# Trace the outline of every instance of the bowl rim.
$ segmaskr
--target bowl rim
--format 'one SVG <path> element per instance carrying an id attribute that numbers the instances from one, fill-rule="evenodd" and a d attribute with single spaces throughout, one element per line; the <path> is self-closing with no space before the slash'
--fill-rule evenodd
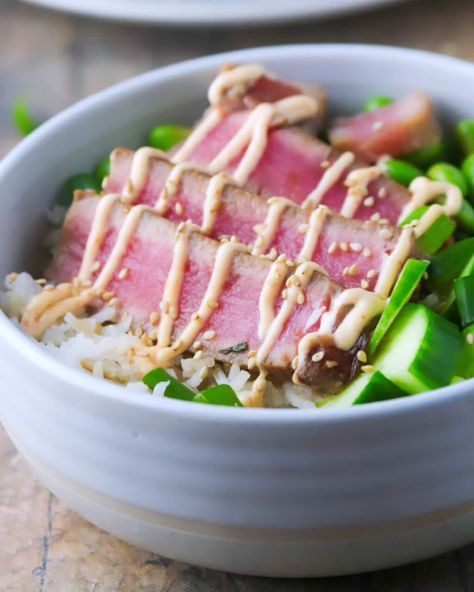
<path id="1" fill-rule="evenodd" d="M 103 379 L 99 379 L 82 370 L 69 366 L 43 349 L 0 311 L 0 342 L 5 341 L 34 366 L 38 366 L 49 375 L 79 388 L 90 396 L 99 397 L 144 409 L 162 409 L 189 418 L 205 417 L 222 421 L 266 422 L 270 420 L 280 423 L 362 421 L 369 417 L 404 414 L 441 405 L 453 397 L 464 398 L 474 397 L 474 379 L 416 395 L 359 406 L 337 409 L 329 409 L 321 414 L 308 409 L 245 408 L 243 414 L 239 408 L 210 405 L 191 405 L 187 402 L 162 397 L 140 396 L 146 394 L 131 390 Z M 37 149 L 52 131 L 68 125 L 70 119 L 80 117 L 92 108 L 99 107 L 120 96 L 134 94 L 137 89 L 144 90 L 155 85 L 158 80 L 162 83 L 207 69 L 226 61 L 264 61 L 268 58 L 283 57 L 296 57 L 310 53 L 319 59 L 326 57 L 343 58 L 349 54 L 352 58 L 372 57 L 376 51 L 377 59 L 399 59 L 412 62 L 417 60 L 438 68 L 447 68 L 458 71 L 460 75 L 474 77 L 474 64 L 460 59 L 421 50 L 371 44 L 291 44 L 286 45 L 257 47 L 214 54 L 175 63 L 152 70 L 113 85 L 74 104 L 51 118 L 9 152 L 0 162 L 0 181 L 29 152 Z"/>

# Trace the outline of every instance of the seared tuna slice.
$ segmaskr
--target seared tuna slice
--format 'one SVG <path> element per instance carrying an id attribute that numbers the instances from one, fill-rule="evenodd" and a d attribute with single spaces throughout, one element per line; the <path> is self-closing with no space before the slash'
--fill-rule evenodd
<path id="1" fill-rule="evenodd" d="M 299 207 L 289 200 L 278 198 L 268 200 L 239 187 L 229 179 L 217 188 L 217 199 L 209 199 L 210 184 L 220 179 L 192 169 L 179 169 L 159 153 L 153 152 L 141 162 L 146 165 L 146 177 L 140 189 L 139 185 L 129 199 L 135 203 L 143 203 L 157 207 L 162 215 L 177 222 L 191 220 L 210 236 L 217 239 L 234 236 L 240 241 L 252 247 L 255 254 L 284 254 L 289 258 L 299 261 L 312 260 L 326 269 L 330 277 L 345 287 L 361 287 L 373 290 L 376 286 L 380 271 L 390 265 L 391 256 L 400 240 L 400 232 L 397 228 L 389 229 L 371 221 L 351 220 L 322 208 L 311 211 Z M 105 190 L 119 194 L 127 191 L 133 159 L 140 160 L 140 155 L 124 149 L 117 149 L 112 153 L 110 175 L 106 182 Z M 398 257 L 399 263 L 392 276 L 393 281 L 405 259 L 415 253 L 413 238 L 408 243 L 404 253 Z M 387 285 L 381 293 L 388 294 L 391 286 Z M 181 171 L 179 177 L 173 173 Z M 170 179 L 174 180 L 172 184 L 166 182 Z M 210 216 L 212 207 L 216 211 Z"/>
<path id="2" fill-rule="evenodd" d="M 176 357 L 192 350 L 201 349 L 224 361 L 235 361 L 260 370 L 288 374 L 294 369 L 295 381 L 318 375 L 325 392 L 336 392 L 352 371 L 345 369 L 357 363 L 353 346 L 369 321 L 382 311 L 385 299 L 360 289 L 342 292 L 340 286 L 324 275 L 314 263 L 306 262 L 296 267 L 280 257 L 276 262 L 250 255 L 246 246 L 234 241 L 218 242 L 203 235 L 191 224 L 177 224 L 159 216 L 154 210 L 142 205 L 130 207 L 116 197 L 110 209 L 105 198 L 86 196 L 73 204 L 67 216 L 62 242 L 48 276 L 60 285 L 54 291 L 44 292 L 31 303 L 22 320 L 24 327 L 38 337 L 55 319 L 55 311 L 76 310 L 88 305 L 98 306 L 100 299 L 118 306 L 122 312 L 131 314 L 135 324 L 157 333 L 157 344 L 144 346 L 144 350 L 136 353 L 145 371 L 156 365 L 166 366 Z M 92 217 L 92 229 L 84 255 L 80 258 L 73 229 L 89 225 Z M 98 225 L 94 223 L 107 208 L 109 215 L 103 218 L 102 235 L 117 237 L 111 250 L 107 242 L 98 241 Z M 369 315 L 355 315 L 357 299 L 367 299 L 374 304 Z M 330 346 L 324 349 L 325 360 L 319 357 L 313 358 L 313 350 L 321 351 L 319 332 L 324 325 L 323 340 L 332 335 Z M 73 284 L 61 283 L 70 280 L 70 268 L 81 269 Z M 247 348 L 239 353 L 229 352 L 229 348 L 243 342 Z M 102 266 L 94 263 L 103 260 L 102 247 L 108 254 Z M 337 364 L 341 366 L 339 374 L 333 370 Z M 57 305 L 64 293 L 67 299 Z M 347 301 L 347 294 L 356 299 Z M 78 223 L 84 217 L 83 226 Z"/>
<path id="3" fill-rule="evenodd" d="M 440 141 L 441 135 L 440 127 L 433 110 L 433 106 L 429 98 L 424 93 L 416 93 L 406 97 L 387 106 L 368 113 L 363 113 L 350 117 L 342 117 L 335 120 L 330 128 L 329 133 L 331 144 L 339 150 L 350 150 L 369 162 L 375 162 L 380 156 L 389 155 L 394 157 L 412 152 Z"/>

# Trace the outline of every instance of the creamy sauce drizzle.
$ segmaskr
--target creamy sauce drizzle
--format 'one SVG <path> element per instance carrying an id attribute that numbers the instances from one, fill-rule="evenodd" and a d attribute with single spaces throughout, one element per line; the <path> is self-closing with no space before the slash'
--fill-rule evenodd
<path id="1" fill-rule="evenodd" d="M 290 269 L 284 256 L 280 256 L 272 264 L 264 282 L 259 298 L 259 318 L 258 335 L 261 342 L 264 338 L 269 328 L 275 317 L 275 306 L 276 300 L 280 293 L 285 280 L 288 275 Z"/>
<path id="2" fill-rule="evenodd" d="M 272 197 L 267 200 L 268 209 L 265 221 L 256 230 L 258 236 L 254 243 L 252 251 L 252 255 L 260 255 L 265 253 L 272 242 L 278 230 L 283 213 L 289 207 L 293 207 L 295 203 L 283 197 Z"/>
<path id="3" fill-rule="evenodd" d="M 327 193 L 338 181 L 344 172 L 353 162 L 355 158 L 354 154 L 351 152 L 345 152 L 327 168 L 317 186 L 306 198 L 302 204 L 302 208 L 312 209 L 320 204 L 321 201 Z"/>
<path id="4" fill-rule="evenodd" d="M 404 228 L 401 233 L 395 248 L 386 260 L 380 271 L 379 276 L 374 291 L 377 294 L 383 297 L 388 297 L 395 282 L 404 264 L 410 253 L 414 243 L 413 236 L 414 236 L 412 228 Z"/>
<path id="5" fill-rule="evenodd" d="M 418 208 L 429 203 L 440 196 L 445 195 L 446 199 L 444 205 L 436 204 L 432 205 L 420 219 L 415 227 L 415 236 L 419 237 L 442 215 L 453 216 L 458 213 L 462 205 L 462 193 L 458 187 L 446 182 L 439 182 L 433 181 L 425 177 L 417 177 L 411 184 L 409 188 L 412 194 L 411 200 L 405 207 L 400 215 L 399 222 L 402 222 L 407 216 Z"/>
<path id="6" fill-rule="evenodd" d="M 310 217 L 307 231 L 305 236 L 305 240 L 302 248 L 299 254 L 298 259 L 301 261 L 311 260 L 313 256 L 318 240 L 323 229 L 324 223 L 329 212 L 328 208 L 324 206 L 320 206 L 315 210 L 313 211 Z M 325 272 L 326 276 L 327 272 Z"/>
<path id="7" fill-rule="evenodd" d="M 234 98 L 245 95 L 249 88 L 260 78 L 265 74 L 265 70 L 261 65 L 255 64 L 251 64 L 230 68 L 224 70 L 218 74 L 211 84 L 208 90 L 208 97 L 209 103 L 213 106 L 217 106 L 228 92 Z"/>
<path id="8" fill-rule="evenodd" d="M 363 200 L 368 194 L 368 185 L 383 174 L 382 170 L 377 166 L 372 166 L 353 170 L 349 174 L 346 179 L 345 183 L 348 188 L 348 193 L 339 213 L 346 217 L 351 218 L 355 215 Z"/>
<path id="9" fill-rule="evenodd" d="M 201 228 L 201 231 L 206 234 L 210 234 L 214 228 L 217 218 L 218 212 L 220 208 L 223 194 L 227 186 L 233 184 L 233 182 L 226 173 L 222 172 L 210 178 L 206 191 L 206 193 L 203 210 L 203 216 Z"/>

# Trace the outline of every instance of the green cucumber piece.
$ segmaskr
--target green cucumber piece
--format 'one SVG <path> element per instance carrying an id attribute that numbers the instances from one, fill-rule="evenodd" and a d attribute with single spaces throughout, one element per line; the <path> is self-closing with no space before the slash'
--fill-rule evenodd
<path id="1" fill-rule="evenodd" d="M 417 150 L 406 155 L 403 156 L 405 160 L 418 167 L 424 169 L 437 162 L 449 160 L 450 149 L 448 143 L 444 141 L 440 141 L 436 143 Z"/>
<path id="2" fill-rule="evenodd" d="M 402 311 L 386 336 L 373 365 L 391 381 L 408 393 L 414 394 L 448 385 L 455 374 L 462 348 L 461 336 L 456 326 L 423 305 L 407 304 Z"/>
<path id="3" fill-rule="evenodd" d="M 363 373 L 345 389 L 339 394 L 331 398 L 324 404 L 319 406 L 325 408 L 338 408 L 369 403 L 402 397 L 408 394 L 388 379 L 380 372 L 377 371 L 371 374 Z"/>
<path id="4" fill-rule="evenodd" d="M 369 348 L 369 359 L 373 356 L 383 338 L 394 321 L 404 306 L 410 299 L 421 280 L 428 267 L 429 263 L 421 260 L 409 259 L 405 264 L 396 283 L 383 314 L 380 318 L 372 336 Z"/>
<path id="5" fill-rule="evenodd" d="M 457 224 L 458 222 L 459 227 L 465 231 L 470 235 L 474 235 L 474 207 L 465 199 L 463 199 L 460 209 L 456 216 Z"/>
<path id="6" fill-rule="evenodd" d="M 427 285 L 429 289 L 441 295 L 445 295 L 449 294 L 455 280 L 461 275 L 471 259 L 474 255 L 474 238 L 468 238 L 458 242 L 435 255 L 428 269 L 428 276 Z"/>
<path id="7" fill-rule="evenodd" d="M 454 286 L 454 291 L 462 329 L 474 323 L 474 275 L 467 275 L 456 279 Z"/>
<path id="8" fill-rule="evenodd" d="M 179 125 L 166 124 L 154 127 L 149 134 L 149 145 L 164 151 L 168 151 L 176 145 L 185 140 L 189 135 L 191 131 L 191 128 Z"/>

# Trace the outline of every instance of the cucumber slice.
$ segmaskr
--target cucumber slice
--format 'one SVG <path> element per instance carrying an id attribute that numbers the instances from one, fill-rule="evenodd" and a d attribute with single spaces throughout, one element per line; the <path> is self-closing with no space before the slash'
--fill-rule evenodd
<path id="1" fill-rule="evenodd" d="M 407 304 L 401 312 L 386 337 L 378 355 L 372 364 L 391 381 L 410 394 L 414 394 L 448 385 L 455 374 L 462 350 L 462 338 L 456 326 L 423 305 Z"/>
<path id="2" fill-rule="evenodd" d="M 428 279 L 427 284 L 429 289 L 441 295 L 449 293 L 456 278 L 460 276 L 474 254 L 474 238 L 467 238 L 436 254 L 432 260 L 428 270 Z"/>
<path id="3" fill-rule="evenodd" d="M 402 397 L 408 394 L 389 380 L 380 372 L 377 371 L 371 374 L 362 373 L 360 376 L 338 395 L 330 399 L 324 404 L 319 406 L 326 408 L 336 408 L 369 403 Z"/>
<path id="4" fill-rule="evenodd" d="M 422 252 L 431 255 L 435 254 L 452 235 L 456 228 L 456 223 L 449 217 L 445 215 L 440 215 L 433 223 L 417 240 L 417 245 Z M 428 210 L 430 206 L 421 206 L 406 217 L 400 225 L 402 227 L 407 225 L 414 220 L 419 220 Z"/>
<path id="5" fill-rule="evenodd" d="M 474 275 L 469 275 L 457 279 L 454 285 L 454 291 L 462 329 L 474 323 Z"/>
<path id="6" fill-rule="evenodd" d="M 412 295 L 422 278 L 428 267 L 429 263 L 424 261 L 419 260 L 409 259 L 405 264 L 397 281 L 387 305 L 378 323 L 372 336 L 369 348 L 369 359 L 373 356 L 381 341 L 403 307 L 410 299 Z"/>

